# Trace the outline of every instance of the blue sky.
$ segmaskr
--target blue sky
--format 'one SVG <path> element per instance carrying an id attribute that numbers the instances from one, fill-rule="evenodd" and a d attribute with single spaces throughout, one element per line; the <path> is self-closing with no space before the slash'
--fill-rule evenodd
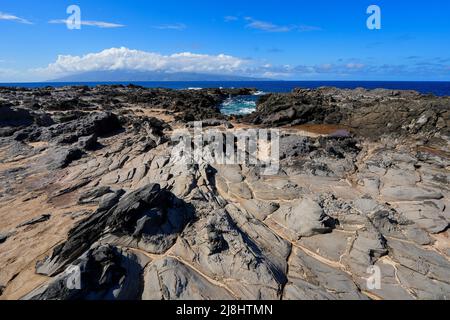
<path id="1" fill-rule="evenodd" d="M 450 80 L 450 0 L 411 1 L 403 0 L 351 0 L 341 1 L 321 0 L 309 1 L 295 0 L 275 1 L 231 0 L 199 1 L 91 0 L 68 1 L 62 0 L 0 0 L 0 82 L 49 80 L 61 75 L 101 69 L 115 69 L 158 70 L 170 72 L 188 71 L 192 72 L 237 74 L 278 79 L 309 80 Z M 66 7 L 74 4 L 80 6 L 83 24 L 81 30 L 69 30 L 64 23 L 54 23 L 67 18 Z M 381 9 L 382 30 L 369 30 L 366 25 L 368 5 L 377 4 Z"/>

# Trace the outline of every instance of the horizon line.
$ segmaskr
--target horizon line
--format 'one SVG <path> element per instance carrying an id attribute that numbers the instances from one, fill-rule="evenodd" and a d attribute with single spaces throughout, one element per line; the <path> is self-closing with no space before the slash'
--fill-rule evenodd
<path id="1" fill-rule="evenodd" d="M 33 84 L 46 83 L 50 84 L 55 83 L 64 83 L 68 84 L 75 83 L 73 84 L 84 83 L 109 83 L 113 84 L 122 83 L 169 83 L 190 82 L 203 83 L 207 82 L 212 83 L 237 82 L 261 82 L 265 83 L 270 82 L 431 82 L 435 82 L 450 83 L 450 79 L 448 80 L 356 80 L 313 80 L 304 80 L 306 79 L 298 80 L 285 80 L 276 79 L 272 80 L 207 80 L 183 80 L 179 81 L 175 80 L 152 80 L 148 81 L 138 80 L 100 81 L 51 81 L 53 80 L 45 81 L 27 81 L 5 82 L 0 82 L 0 84 Z"/>

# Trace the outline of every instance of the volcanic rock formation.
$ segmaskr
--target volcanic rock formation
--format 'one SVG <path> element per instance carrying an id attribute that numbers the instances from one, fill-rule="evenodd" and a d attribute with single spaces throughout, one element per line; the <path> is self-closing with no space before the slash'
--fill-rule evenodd
<path id="1" fill-rule="evenodd" d="M 0 88 L 0 293 L 0 299 L 110 300 L 171 299 L 450 299 L 450 217 L 449 150 L 450 98 L 421 95 L 415 92 L 380 90 L 298 89 L 288 94 L 271 94 L 260 98 L 256 113 L 242 117 L 226 117 L 220 113 L 219 104 L 229 97 L 253 93 L 255 89 L 222 89 L 186 90 L 148 89 L 136 86 L 100 86 L 26 89 L 20 88 Z M 185 164 L 174 156 L 175 142 L 170 138 L 177 129 L 192 131 L 193 121 L 203 121 L 203 126 L 231 136 L 238 129 L 276 128 L 280 130 L 280 168 L 275 174 L 266 175 L 260 166 L 248 163 L 218 164 L 201 155 L 195 163 Z M 372 286 L 373 270 L 380 270 L 379 286 Z"/>

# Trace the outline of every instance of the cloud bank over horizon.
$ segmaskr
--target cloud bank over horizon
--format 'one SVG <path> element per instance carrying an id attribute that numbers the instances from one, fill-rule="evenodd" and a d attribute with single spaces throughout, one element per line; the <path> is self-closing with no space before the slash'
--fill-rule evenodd
<path id="1" fill-rule="evenodd" d="M 34 72 L 43 76 L 53 77 L 93 71 L 115 71 L 120 70 L 143 71 L 159 71 L 173 73 L 179 72 L 216 73 L 230 74 L 244 70 L 249 61 L 228 55 L 222 54 L 215 55 L 199 54 L 188 52 L 177 53 L 169 55 L 164 55 L 157 53 L 131 49 L 124 47 L 106 49 L 100 52 L 86 54 L 81 56 L 63 55 L 59 55 L 55 61 L 44 68 L 35 69 Z"/>
<path id="2" fill-rule="evenodd" d="M 340 59 L 335 62 L 311 65 L 302 64 L 294 65 L 287 64 L 283 65 L 270 64 L 265 61 L 248 58 L 242 58 L 222 53 L 216 55 L 187 52 L 168 54 L 119 47 L 106 49 L 99 52 L 89 53 L 82 55 L 58 55 L 55 61 L 44 67 L 38 67 L 21 72 L 10 68 L 0 68 L 0 82 L 31 81 L 46 81 L 72 75 L 98 71 L 123 71 L 149 72 L 210 74 L 239 76 L 279 80 L 330 80 L 330 76 L 340 80 L 356 80 L 361 79 L 374 80 L 385 77 L 387 73 L 404 76 L 421 74 L 446 75 L 450 71 L 449 66 L 445 67 L 448 61 L 422 61 L 417 56 L 415 64 L 388 64 L 378 65 L 362 60 L 344 60 Z"/>
<path id="3" fill-rule="evenodd" d="M 371 29 L 367 23 L 372 18 L 367 6 L 355 0 L 343 2 L 317 1 L 292 1 L 287 8 L 274 0 L 266 0 L 263 6 L 256 0 L 243 1 L 211 2 L 207 7 L 200 1 L 181 2 L 175 5 L 169 1 L 143 1 L 138 7 L 117 0 L 100 6 L 96 1 L 81 0 L 77 3 L 79 14 L 69 2 L 55 5 L 54 1 L 43 0 L 23 6 L 20 1 L 4 1 L 0 9 L 0 28 L 4 45 L 0 53 L 0 83 L 43 81 L 65 78 L 70 79 L 83 79 L 88 77 L 74 77 L 82 73 L 90 73 L 94 79 L 97 73 L 125 74 L 131 79 L 176 79 L 175 75 L 162 73 L 196 73 L 196 75 L 180 75 L 182 79 L 212 78 L 214 74 L 226 79 L 247 77 L 260 79 L 314 81 L 450 81 L 450 43 L 446 40 L 450 32 L 447 13 L 450 9 L 450 1 L 438 6 L 413 6 L 405 11 L 404 5 L 395 1 L 385 1 L 381 6 L 381 29 Z M 72 28 L 73 23 L 81 20 L 81 28 Z M 66 18 L 72 22 L 68 27 Z"/>

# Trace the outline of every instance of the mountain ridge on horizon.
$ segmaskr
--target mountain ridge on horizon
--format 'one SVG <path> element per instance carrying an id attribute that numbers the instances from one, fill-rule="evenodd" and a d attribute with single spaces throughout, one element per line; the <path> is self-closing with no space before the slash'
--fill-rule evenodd
<path id="1" fill-rule="evenodd" d="M 46 82 L 107 82 L 142 81 L 270 81 L 268 80 L 278 81 L 275 79 L 260 78 L 232 75 L 196 73 L 187 72 L 167 73 L 169 72 L 148 71 L 118 70 L 110 71 L 107 70 L 103 71 L 89 71 L 65 76 L 45 81 Z"/>

